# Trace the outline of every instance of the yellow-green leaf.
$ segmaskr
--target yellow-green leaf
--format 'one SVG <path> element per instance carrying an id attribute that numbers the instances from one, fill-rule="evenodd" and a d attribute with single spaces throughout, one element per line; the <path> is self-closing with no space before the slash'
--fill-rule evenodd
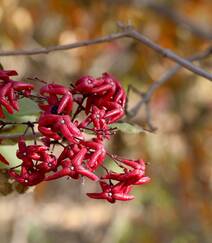
<path id="1" fill-rule="evenodd" d="M 125 123 L 115 123 L 110 126 L 112 128 L 116 128 L 122 132 L 132 134 L 136 134 L 144 132 L 146 132 L 143 128 L 135 124 Z"/>

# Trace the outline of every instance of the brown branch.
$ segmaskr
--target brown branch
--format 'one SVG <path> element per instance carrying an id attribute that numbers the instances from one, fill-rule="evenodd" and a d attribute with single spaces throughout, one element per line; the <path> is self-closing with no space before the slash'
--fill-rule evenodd
<path id="1" fill-rule="evenodd" d="M 209 80 L 212 81 L 212 74 L 211 74 L 196 66 L 191 63 L 190 61 L 183 58 L 179 56 L 172 51 L 168 49 L 163 48 L 146 37 L 135 30 L 132 29 L 130 32 L 129 36 L 141 42 L 145 45 L 149 47 L 159 53 L 163 56 L 166 57 L 180 65 L 196 74 L 200 75 L 200 76 L 204 77 Z"/>
<path id="2" fill-rule="evenodd" d="M 144 94 L 143 92 L 140 100 L 134 107 L 129 110 L 131 111 L 127 111 L 127 115 L 132 118 L 133 117 L 137 114 L 139 110 L 142 106 L 147 104 L 155 91 L 163 84 L 168 81 L 172 77 L 182 68 L 181 66 L 177 64 L 173 68 L 169 70 L 158 80 L 153 83 Z M 189 61 L 199 61 L 205 58 L 206 58 L 212 54 L 212 46 L 210 47 L 204 51 L 196 54 L 188 58 Z"/>
<path id="3" fill-rule="evenodd" d="M 145 105 L 146 120 L 146 122 L 150 132 L 153 132 L 157 130 L 157 129 L 152 123 L 152 118 L 151 113 L 150 104 L 148 101 Z"/>
<path id="4" fill-rule="evenodd" d="M 0 134 L 0 140 L 9 139 L 17 139 L 21 136 L 23 136 L 23 133 L 16 133 L 12 134 Z M 25 134 L 24 138 L 29 139 L 33 139 L 36 134 L 36 137 L 38 137 L 42 136 L 41 133 L 37 132 L 34 134 L 32 132 L 28 132 L 30 133 Z"/>
<path id="5" fill-rule="evenodd" d="M 132 85 L 131 84 L 128 86 L 127 95 L 127 100 L 125 108 L 125 112 L 126 116 L 122 121 L 124 121 L 129 122 L 131 117 L 133 117 L 134 115 L 135 114 L 132 115 L 128 109 L 128 99 L 130 91 L 131 90 L 142 98 L 138 101 L 141 102 L 139 101 L 144 99 L 145 94 L 146 93 L 142 92 Z M 148 100 L 143 103 L 145 106 L 145 119 L 146 117 L 145 121 L 147 125 L 147 128 L 142 128 L 145 130 L 149 132 L 153 132 L 157 129 L 154 125 L 153 127 L 151 116 L 151 112 L 149 102 Z M 137 114 L 136 112 L 135 116 L 136 115 Z"/>
<path id="6" fill-rule="evenodd" d="M 212 81 L 212 74 L 209 73 L 201 68 L 197 66 L 192 64 L 190 61 L 183 58 L 178 55 L 172 51 L 168 49 L 162 47 L 151 40 L 136 30 L 129 26 L 124 26 L 122 27 L 123 31 L 122 32 L 114 33 L 113 34 L 101 37 L 91 40 L 82 41 L 65 45 L 49 46 L 51 47 L 42 48 L 38 48 L 30 50 L 3 51 L 0 52 L 0 56 L 11 56 L 26 55 L 30 55 L 47 54 L 51 52 L 66 50 L 68 50 L 85 46 L 88 46 L 107 42 L 111 42 L 111 41 L 127 37 L 127 38 L 131 38 L 136 40 L 152 49 L 160 54 L 164 57 L 166 57 L 171 60 L 198 75 L 204 77 L 209 80 Z"/>
<path id="7" fill-rule="evenodd" d="M 111 41 L 125 37 L 127 37 L 127 31 L 122 31 L 124 32 L 115 33 L 105 36 L 101 37 L 91 40 L 85 40 L 77 42 L 64 45 L 48 46 L 50 47 L 37 48 L 29 50 L 24 50 L 4 51 L 0 51 L 0 56 L 22 56 L 44 54 L 48 54 L 51 52 L 61 51 L 73 49 L 87 46 L 94 45 L 107 42 L 111 42 Z"/>
<path id="8" fill-rule="evenodd" d="M 201 26 L 196 25 L 179 13 L 173 10 L 169 7 L 165 5 L 156 3 L 157 2 L 152 1 L 148 1 L 143 5 L 145 5 L 156 13 L 157 15 L 160 14 L 170 19 L 178 25 L 186 29 L 192 33 L 193 34 L 201 38 L 203 38 L 207 40 L 212 40 L 212 32 L 208 32 L 200 27 Z"/>

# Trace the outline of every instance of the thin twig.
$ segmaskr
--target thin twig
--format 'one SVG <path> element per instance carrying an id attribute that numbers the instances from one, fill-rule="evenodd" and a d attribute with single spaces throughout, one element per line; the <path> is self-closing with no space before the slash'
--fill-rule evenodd
<path id="1" fill-rule="evenodd" d="M 178 25 L 186 29 L 196 36 L 203 38 L 207 40 L 212 40 L 212 32 L 208 32 L 199 26 L 196 25 L 179 13 L 169 7 L 165 5 L 156 3 L 157 2 L 150 1 L 146 1 L 146 6 L 157 13 L 157 15 L 160 14 L 170 19 Z"/>
<path id="2" fill-rule="evenodd" d="M 194 65 L 189 61 L 189 59 L 187 60 L 179 56 L 172 51 L 168 49 L 163 48 L 135 30 L 132 29 L 130 32 L 129 36 L 141 42 L 145 45 L 149 47 L 159 53 L 163 56 L 166 57 L 175 62 L 194 73 L 206 78 L 207 79 L 211 81 L 212 81 L 212 74 L 209 73 L 205 71 L 201 68 Z"/>
<path id="3" fill-rule="evenodd" d="M 0 134 L 0 140 L 7 139 L 17 139 L 21 136 L 23 136 L 23 133 L 16 133 L 12 134 Z M 38 132 L 37 131 L 34 135 L 32 132 L 28 132 L 24 137 L 27 139 L 33 139 L 35 135 L 37 137 L 43 136 L 42 135 L 42 134 Z"/>
<path id="4" fill-rule="evenodd" d="M 169 70 L 164 74 L 162 76 L 159 80 L 156 81 L 152 84 L 141 98 L 137 104 L 127 112 L 128 116 L 132 118 L 133 117 L 138 113 L 139 109 L 149 101 L 155 91 L 156 90 L 163 84 L 168 81 L 172 77 L 182 68 L 180 65 L 176 64 L 173 68 Z M 196 54 L 188 58 L 188 60 L 193 61 L 197 61 L 205 58 L 212 54 L 212 47 L 209 47 L 208 49 L 202 52 Z"/>
<path id="5" fill-rule="evenodd" d="M 91 40 L 86 40 L 77 42 L 64 45 L 48 46 L 50 47 L 37 48 L 29 50 L 25 50 L 5 51 L 0 51 L 0 56 L 22 56 L 44 54 L 48 54 L 51 52 L 68 50 L 82 47 L 99 44 L 101 43 L 110 42 L 114 40 L 122 38 L 127 36 L 127 31 L 122 31 L 124 32 L 115 33 L 105 36 L 101 37 Z"/>
<path id="6" fill-rule="evenodd" d="M 105 36 L 101 37 L 91 40 L 87 40 L 69 44 L 65 45 L 49 46 L 51 47 L 42 48 L 38 48 L 30 50 L 3 51 L 0 52 L 0 56 L 7 56 L 30 55 L 47 54 L 51 52 L 66 50 L 68 50 L 85 46 L 88 46 L 102 43 L 109 42 L 126 37 L 134 39 L 147 46 L 160 54 L 164 57 L 166 57 L 171 60 L 175 62 L 194 73 L 200 76 L 204 77 L 209 80 L 212 81 L 212 74 L 211 74 L 199 67 L 191 63 L 190 61 L 183 58 L 178 55 L 172 51 L 168 49 L 162 47 L 151 40 L 147 37 L 137 31 L 130 26 L 124 26 L 122 32 L 115 33 Z"/>
<path id="7" fill-rule="evenodd" d="M 148 101 L 145 106 L 146 117 L 146 121 L 148 128 L 149 126 L 150 131 L 154 132 L 157 128 L 154 126 L 153 127 L 152 120 L 151 111 L 150 106 Z"/>
<path id="8" fill-rule="evenodd" d="M 151 118 L 151 112 L 149 104 L 149 100 L 145 101 L 145 107 L 146 119 L 146 123 L 148 127 L 148 129 L 146 128 L 142 128 L 145 130 L 149 132 L 154 132 L 157 128 L 152 125 Z M 145 92 L 142 92 L 132 85 L 131 84 L 128 86 L 127 97 L 127 101 L 128 101 L 129 93 L 131 89 L 134 93 L 135 93 L 140 96 L 139 103 L 141 99 L 142 101 L 145 95 Z M 123 118 L 123 121 L 129 122 L 128 119 L 129 121 L 128 117 L 129 119 L 132 115 L 129 110 L 128 107 L 128 102 L 127 103 L 126 101 L 125 112 L 126 116 L 124 120 Z"/>

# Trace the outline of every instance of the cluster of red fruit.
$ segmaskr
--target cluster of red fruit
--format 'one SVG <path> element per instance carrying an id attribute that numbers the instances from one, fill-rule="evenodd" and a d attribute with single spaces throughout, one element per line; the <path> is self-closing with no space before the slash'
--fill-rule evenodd
<path id="1" fill-rule="evenodd" d="M 39 96 L 31 95 L 34 85 L 12 80 L 11 76 L 17 75 L 16 71 L 1 71 L 0 73 L 0 117 L 4 118 L 3 107 L 11 114 L 19 110 L 18 99 L 25 97 L 31 98 L 36 96 L 41 112 L 38 121 L 34 122 L 42 136 L 38 145 L 36 139 L 33 145 L 26 145 L 23 135 L 19 138 L 17 156 L 22 162 L 19 166 L 8 169 L 8 173 L 13 179 L 26 186 L 33 186 L 43 181 L 47 181 L 63 177 L 69 177 L 75 179 L 82 177 L 86 177 L 100 184 L 102 192 L 96 193 L 86 193 L 89 197 L 97 199 L 105 199 L 112 203 L 118 200 L 128 201 L 134 198 L 130 193 L 133 185 L 141 185 L 149 182 L 150 178 L 145 175 L 145 162 L 142 160 L 127 160 L 111 154 L 106 151 L 103 143 L 104 139 L 109 139 L 113 131 L 109 125 L 120 119 L 124 114 L 124 109 L 126 101 L 126 93 L 117 80 L 108 73 L 104 73 L 101 77 L 97 78 L 90 76 L 85 76 L 76 81 L 75 85 L 69 88 L 53 83 L 46 83 L 41 87 Z M 122 169 L 121 173 L 114 172 L 107 169 L 103 163 L 106 156 L 110 156 Z M 50 151 L 50 146 L 56 144 L 62 145 L 62 151 L 58 158 Z M 99 176 L 95 174 L 96 170 L 100 167 L 104 168 L 105 175 Z M 86 139 L 85 133 L 88 129 L 93 135 L 91 139 Z M 81 120 L 77 119 L 80 114 Z M 20 168 L 19 173 L 16 167 Z M 29 121 L 29 126 L 32 125 Z"/>

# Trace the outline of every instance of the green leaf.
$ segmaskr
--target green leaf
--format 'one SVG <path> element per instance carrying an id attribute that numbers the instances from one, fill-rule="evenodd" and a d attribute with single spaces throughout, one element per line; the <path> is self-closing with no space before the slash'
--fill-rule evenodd
<path id="1" fill-rule="evenodd" d="M 20 164 L 21 164 L 21 160 L 18 159 L 16 155 L 16 152 L 18 148 L 18 145 L 16 144 L 12 145 L 1 145 L 0 148 L 0 154 L 9 162 L 9 166 L 6 165 L 2 163 L 0 163 L 0 168 L 8 168 L 16 166 Z"/>
<path id="2" fill-rule="evenodd" d="M 8 125 L 10 126 L 6 126 L 4 130 L 3 128 L 0 132 L 0 135 L 11 135 L 23 134 L 26 128 L 26 126 L 22 125 Z M 17 136 L 13 138 L 7 137 L 5 136 L 5 138 L 0 140 L 1 147 L 3 145 L 11 145 L 17 143 L 18 138 Z"/>
<path id="3" fill-rule="evenodd" d="M 29 116 L 33 115 L 37 114 L 36 115 L 40 113 L 40 109 L 39 108 L 35 102 L 29 99 L 25 98 L 19 100 L 20 110 L 12 115 L 10 116 Z"/>
<path id="4" fill-rule="evenodd" d="M 36 121 L 37 118 L 40 112 L 40 110 L 36 103 L 30 99 L 24 98 L 20 100 L 19 101 L 20 109 L 19 111 L 14 113 L 15 114 L 10 114 L 3 108 L 5 116 L 5 119 L 1 119 L 4 121 L 15 122 L 23 122 L 32 121 L 32 122 Z M 9 131 L 6 130 L 8 130 L 8 126 L 6 127 L 7 129 L 4 129 L 6 132 L 11 133 L 21 132 L 25 130 L 26 127 L 22 125 L 23 126 L 18 126 L 19 127 L 16 129 L 13 128 L 17 127 L 17 125 L 13 126 L 10 127 L 13 129 L 9 129 Z M 5 133 L 4 131 L 0 131 L 0 133 Z"/>
<path id="5" fill-rule="evenodd" d="M 6 165 L 9 165 L 9 163 L 1 153 L 0 154 L 0 162 L 1 162 Z"/>
<path id="6" fill-rule="evenodd" d="M 40 109 L 39 108 L 35 102 L 29 99 L 25 98 L 19 100 L 19 104 L 20 108 L 18 112 L 14 112 L 14 114 L 10 114 L 3 108 L 3 109 L 5 116 L 5 120 L 10 121 L 19 121 L 24 120 L 21 118 L 25 117 L 34 116 L 39 114 L 40 113 Z"/>
<path id="7" fill-rule="evenodd" d="M 126 123 L 122 122 L 124 123 L 115 123 L 110 126 L 112 128 L 116 128 L 122 132 L 130 134 L 137 134 L 141 133 L 146 132 L 143 128 L 138 125 L 134 124 Z"/>

